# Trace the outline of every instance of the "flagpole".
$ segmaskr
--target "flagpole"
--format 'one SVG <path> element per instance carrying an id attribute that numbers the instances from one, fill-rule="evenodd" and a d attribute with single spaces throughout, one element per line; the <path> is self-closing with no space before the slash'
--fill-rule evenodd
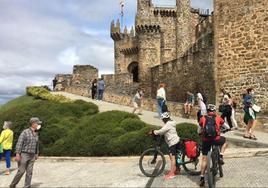
<path id="1" fill-rule="evenodd" d="M 124 27 L 124 1 L 122 0 L 120 2 L 120 9 L 121 13 L 120 11 L 121 21 L 121 28 L 123 31 Z"/>

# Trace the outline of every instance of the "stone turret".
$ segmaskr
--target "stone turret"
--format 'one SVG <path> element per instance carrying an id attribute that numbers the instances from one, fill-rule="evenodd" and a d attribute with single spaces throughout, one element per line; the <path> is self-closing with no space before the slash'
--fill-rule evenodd
<path id="1" fill-rule="evenodd" d="M 177 58 L 181 57 L 191 44 L 190 27 L 191 20 L 190 11 L 190 0 L 176 0 L 177 10 L 177 40 L 180 40 L 178 41 L 177 42 Z"/>

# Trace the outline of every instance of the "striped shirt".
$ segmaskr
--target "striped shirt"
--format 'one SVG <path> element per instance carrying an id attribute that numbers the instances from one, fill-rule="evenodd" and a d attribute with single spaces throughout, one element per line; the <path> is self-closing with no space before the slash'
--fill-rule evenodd
<path id="1" fill-rule="evenodd" d="M 38 144 L 38 134 L 35 132 L 30 128 L 27 129 L 26 129 L 20 134 L 16 147 L 16 153 L 22 153 L 37 154 L 39 153 Z"/>

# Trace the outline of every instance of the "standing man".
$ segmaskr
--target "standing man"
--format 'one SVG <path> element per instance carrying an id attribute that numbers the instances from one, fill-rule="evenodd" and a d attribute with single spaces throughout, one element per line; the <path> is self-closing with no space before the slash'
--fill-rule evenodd
<path id="1" fill-rule="evenodd" d="M 58 81 L 56 77 L 55 77 L 52 82 L 53 82 L 53 91 L 55 91 L 55 87 L 56 87 Z"/>
<path id="2" fill-rule="evenodd" d="M 26 171 L 25 185 L 23 186 L 26 188 L 30 188 L 31 186 L 31 181 L 33 172 L 33 168 L 35 160 L 38 158 L 39 149 L 38 148 L 38 136 L 37 131 L 41 128 L 41 124 L 42 122 L 36 117 L 32 117 L 29 122 L 30 126 L 29 128 L 24 130 L 20 135 L 16 146 L 16 160 L 18 163 L 18 171 L 12 182 L 10 186 L 10 188 L 15 188 Z"/>
<path id="3" fill-rule="evenodd" d="M 103 79 L 103 76 L 98 82 L 98 100 L 102 100 L 103 99 L 103 95 L 105 88 L 105 83 Z"/>

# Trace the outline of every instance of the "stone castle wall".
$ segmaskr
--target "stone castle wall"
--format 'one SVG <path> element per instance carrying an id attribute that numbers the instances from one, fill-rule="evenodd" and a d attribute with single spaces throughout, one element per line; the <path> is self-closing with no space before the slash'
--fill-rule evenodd
<path id="1" fill-rule="evenodd" d="M 186 98 L 186 92 L 189 91 L 195 94 L 198 91 L 206 94 L 210 103 L 215 103 L 215 89 L 214 66 L 214 51 L 213 40 L 212 19 L 213 18 L 209 17 L 203 21 L 202 25 L 210 26 L 206 30 L 197 32 L 196 37 L 198 38 L 196 42 L 187 50 L 181 58 L 163 64 L 152 68 L 151 70 L 152 88 L 153 97 L 155 97 L 158 86 L 160 83 L 164 83 L 167 85 L 166 89 L 167 95 L 167 99 L 171 101 L 185 102 Z"/>
<path id="2" fill-rule="evenodd" d="M 265 111 L 268 107 L 268 34 L 267 30 L 268 26 L 268 0 L 215 0 L 215 22 L 214 26 L 215 30 L 215 46 L 216 76 L 216 80 L 217 86 L 216 91 L 219 92 L 220 88 L 224 88 L 240 101 L 242 100 L 242 95 L 247 88 L 251 87 L 255 89 L 256 96 L 258 105 L 262 106 Z"/>
<path id="3" fill-rule="evenodd" d="M 56 79 L 57 81 L 55 89 L 57 91 L 63 91 L 84 96 L 88 96 L 90 94 L 90 90 L 91 84 L 94 79 L 98 79 L 98 69 L 90 65 L 75 65 L 73 68 L 73 74 L 62 74 L 56 75 Z"/>

